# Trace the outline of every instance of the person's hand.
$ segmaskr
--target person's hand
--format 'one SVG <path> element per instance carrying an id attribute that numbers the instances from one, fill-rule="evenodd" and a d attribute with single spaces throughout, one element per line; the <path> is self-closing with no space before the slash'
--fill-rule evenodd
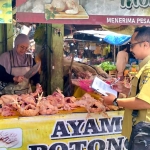
<path id="1" fill-rule="evenodd" d="M 123 92 L 125 88 L 124 83 L 120 81 L 118 81 L 118 82 L 114 84 L 110 87 L 113 87 L 111 88 L 117 91 L 118 92 L 124 93 Z"/>
<path id="2" fill-rule="evenodd" d="M 120 81 L 122 81 L 124 80 L 124 76 L 123 75 L 121 76 L 116 77 L 120 79 Z"/>
<path id="3" fill-rule="evenodd" d="M 16 76 L 13 78 L 14 82 L 18 83 L 23 82 L 24 78 L 24 76 Z"/>
<path id="4" fill-rule="evenodd" d="M 102 96 L 103 102 L 103 103 L 105 106 L 112 105 L 113 105 L 113 102 L 116 97 L 112 94 L 108 93 L 106 94 L 109 96 Z"/>

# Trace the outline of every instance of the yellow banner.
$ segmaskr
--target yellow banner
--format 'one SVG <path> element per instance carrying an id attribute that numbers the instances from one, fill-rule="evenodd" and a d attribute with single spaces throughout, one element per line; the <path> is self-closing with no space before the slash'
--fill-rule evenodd
<path id="1" fill-rule="evenodd" d="M 12 0 L 0 0 L 0 23 L 12 23 Z"/>
<path id="2" fill-rule="evenodd" d="M 104 149 L 113 150 L 117 149 L 124 150 L 128 149 L 126 145 L 127 141 L 125 137 L 120 134 L 122 129 L 123 111 L 112 111 L 107 113 L 111 119 L 105 118 L 98 114 L 92 114 L 88 117 L 86 113 L 58 114 L 56 115 L 28 117 L 20 117 L 6 118 L 0 119 L 0 150 L 59 150 L 106 150 Z"/>

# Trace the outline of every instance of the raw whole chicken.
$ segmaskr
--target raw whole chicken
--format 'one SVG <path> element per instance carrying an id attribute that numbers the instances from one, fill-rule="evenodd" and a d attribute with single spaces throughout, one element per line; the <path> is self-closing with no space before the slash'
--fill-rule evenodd
<path id="1" fill-rule="evenodd" d="M 59 12 L 65 11 L 66 14 L 74 14 L 72 15 L 77 14 L 78 14 L 79 10 L 79 4 L 75 1 L 77 0 L 53 0 L 50 6 L 50 10 L 52 8 L 57 8 L 55 9 Z"/>

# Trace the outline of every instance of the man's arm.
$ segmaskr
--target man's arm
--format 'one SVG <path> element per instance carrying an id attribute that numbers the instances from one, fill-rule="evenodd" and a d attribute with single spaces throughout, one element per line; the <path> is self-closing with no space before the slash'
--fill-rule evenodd
<path id="1" fill-rule="evenodd" d="M 146 109 L 150 109 L 150 104 L 140 99 L 135 97 L 130 97 L 132 98 L 125 98 L 119 99 L 118 97 L 117 101 L 119 106 L 134 110 Z"/>
<path id="2" fill-rule="evenodd" d="M 123 107 L 126 108 L 134 110 L 146 109 L 150 109 L 150 91 L 148 90 L 150 85 L 150 69 L 146 69 L 148 70 L 145 70 L 141 76 L 139 87 L 140 91 L 139 92 L 135 97 L 127 98 L 121 98 L 123 99 L 119 98 L 117 99 L 118 105 Z M 104 96 L 102 97 L 104 100 L 104 104 L 108 105 L 112 105 L 114 100 L 116 97 L 113 95 L 108 93 L 108 96 Z M 127 94 L 127 88 L 126 90 L 123 86 L 122 88 L 119 89 L 122 89 L 122 93 L 125 93 L 125 90 Z M 121 84 L 119 84 L 120 86 L 121 88 Z M 116 87 L 119 88 L 119 86 Z"/>

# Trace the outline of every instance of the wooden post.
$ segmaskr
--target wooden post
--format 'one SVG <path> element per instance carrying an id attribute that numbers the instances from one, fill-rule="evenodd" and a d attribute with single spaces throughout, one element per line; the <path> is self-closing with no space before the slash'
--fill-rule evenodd
<path id="1" fill-rule="evenodd" d="M 3 29 L 3 34 L 4 32 L 3 39 L 3 43 L 4 41 L 3 47 L 4 45 L 3 49 L 4 47 L 4 52 L 8 51 L 7 50 L 7 24 L 4 24 Z"/>
<path id="2" fill-rule="evenodd" d="M 0 54 L 6 51 L 7 51 L 7 25 L 5 24 L 0 24 Z"/>
<path id="3" fill-rule="evenodd" d="M 2 26 L 4 25 L 0 24 L 0 55 L 3 51 L 3 31 Z"/>
<path id="4" fill-rule="evenodd" d="M 114 44 L 114 65 L 116 62 L 116 46 Z"/>
<path id="5" fill-rule="evenodd" d="M 6 28 L 7 32 L 7 51 L 10 50 L 14 49 L 13 48 L 13 37 L 14 39 L 13 33 L 14 35 L 13 30 L 13 24 L 7 24 L 7 30 Z"/>
<path id="6" fill-rule="evenodd" d="M 64 25 L 60 24 L 47 24 L 47 71 L 48 81 L 47 90 L 47 94 L 51 94 L 53 92 L 58 88 L 60 88 L 63 92 L 63 45 L 64 29 Z"/>

